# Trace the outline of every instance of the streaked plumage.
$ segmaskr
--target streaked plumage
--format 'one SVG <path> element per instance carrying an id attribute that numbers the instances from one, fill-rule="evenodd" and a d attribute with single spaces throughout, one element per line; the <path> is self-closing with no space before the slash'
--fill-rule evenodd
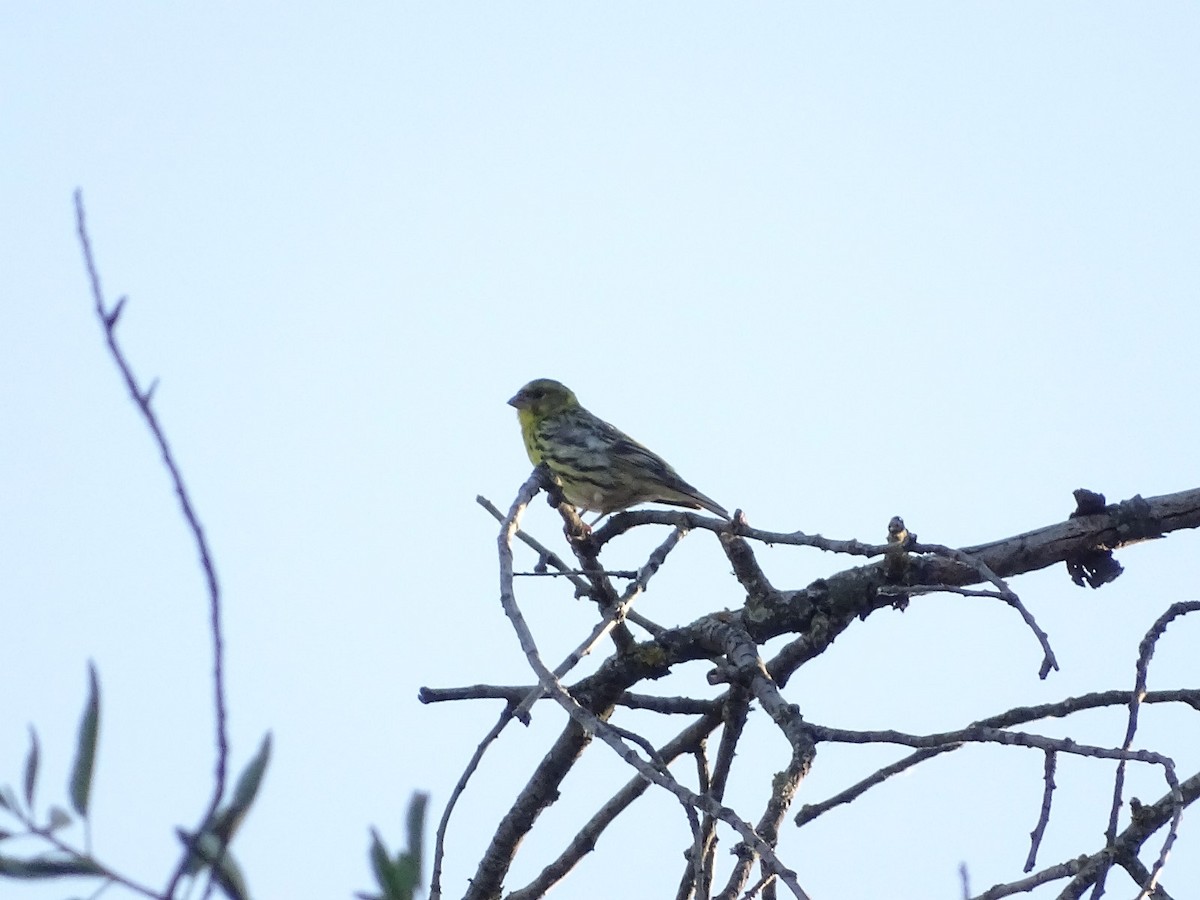
<path id="1" fill-rule="evenodd" d="M 534 465 L 545 463 L 555 477 L 567 502 L 575 506 L 605 514 L 646 502 L 657 502 L 697 509 L 706 509 L 726 519 L 730 517 L 725 509 L 682 479 L 666 461 L 630 437 L 582 407 L 573 392 L 559 382 L 549 379 L 537 379 L 527 384 L 508 402 L 517 409 L 527 454 Z"/>

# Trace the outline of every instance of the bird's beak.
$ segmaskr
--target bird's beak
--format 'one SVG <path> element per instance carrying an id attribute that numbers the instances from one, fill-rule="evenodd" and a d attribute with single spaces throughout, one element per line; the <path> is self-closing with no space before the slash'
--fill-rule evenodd
<path id="1" fill-rule="evenodd" d="M 522 393 L 519 392 L 507 401 L 508 405 L 518 409 L 522 408 L 524 404 L 524 399 Z"/>

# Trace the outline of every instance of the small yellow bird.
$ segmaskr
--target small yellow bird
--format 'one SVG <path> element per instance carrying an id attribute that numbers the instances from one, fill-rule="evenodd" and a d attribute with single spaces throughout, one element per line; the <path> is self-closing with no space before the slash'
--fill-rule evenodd
<path id="1" fill-rule="evenodd" d="M 630 437 L 582 407 L 571 389 L 552 379 L 537 379 L 525 385 L 507 403 L 516 408 L 527 453 L 534 466 L 545 463 L 561 488 L 564 498 L 572 505 L 604 515 L 646 502 L 656 502 L 696 509 L 706 509 L 728 520 L 729 514 L 723 507 L 684 481 L 666 461 Z"/>

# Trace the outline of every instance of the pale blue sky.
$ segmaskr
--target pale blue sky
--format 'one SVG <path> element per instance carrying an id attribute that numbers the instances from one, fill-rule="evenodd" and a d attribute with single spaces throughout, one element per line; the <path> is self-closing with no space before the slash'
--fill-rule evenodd
<path id="1" fill-rule="evenodd" d="M 490 704 L 420 707 L 417 687 L 530 679 L 497 601 L 493 524 L 473 503 L 478 492 L 505 507 L 529 470 L 506 398 L 533 376 L 561 378 L 595 411 L 664 454 L 695 485 L 761 527 L 878 541 L 896 513 L 926 540 L 963 545 L 1061 520 L 1081 485 L 1121 498 L 1196 487 L 1200 253 L 1200 10 L 1194 3 L 616 4 L 612 5 L 356 4 L 7 4 L 0 12 L 0 293 L 7 339 L 0 361 L 0 591 L 6 634 L 0 712 L 0 781 L 18 780 L 30 720 L 43 735 L 48 801 L 64 780 L 90 657 L 98 664 L 106 702 L 95 799 L 95 845 L 106 859 L 152 882 L 166 870 L 176 824 L 192 824 L 205 799 L 212 756 L 203 582 L 157 457 L 101 345 L 74 236 L 70 192 L 84 189 L 95 250 L 109 296 L 130 295 L 120 332 L 138 373 L 149 380 L 215 551 L 225 593 L 233 751 L 239 766 L 271 728 L 277 751 L 260 799 L 235 848 L 257 897 L 342 897 L 369 886 L 365 837 L 372 822 L 396 842 L 409 790 L 431 790 L 434 816 L 496 710 Z M 1064 671 L 1037 681 L 1038 647 L 1010 609 L 981 600 L 930 597 L 853 627 L 786 691 L 812 721 L 851 728 L 948 729 L 1012 706 L 1132 684 L 1137 640 L 1169 602 L 1191 599 L 1196 537 L 1186 533 L 1120 554 L 1128 573 L 1100 593 L 1075 589 L 1061 568 L 1013 582 L 1052 639 Z M 788 827 L 782 849 L 814 898 L 958 897 L 957 863 L 968 862 L 975 890 L 1017 876 L 1040 800 L 1040 753 L 974 749 L 937 761 L 798 832 Z M 673 799 L 656 795 L 638 810 L 641 839 L 618 827 L 556 896 L 594 898 L 597 879 L 634 897 L 673 894 L 687 827 Z M 490 753 L 452 828 L 446 885 L 462 888 L 495 821 L 563 721 L 549 709 Z M 710 535 L 689 536 L 641 602 L 647 616 L 670 625 L 743 600 Z M 1112 767 L 1064 760 L 1043 862 L 1098 849 Z M 521 885 L 595 802 L 628 776 L 601 746 L 526 844 L 509 885 Z M 592 610 L 539 583 L 522 594 L 547 656 L 559 657 L 589 630 Z M 897 753 L 823 746 L 798 802 L 816 802 Z M 762 777 L 786 763 L 784 742 L 760 723 L 730 803 L 756 818 Z M 1146 715 L 1145 736 L 1190 774 L 1200 762 L 1196 717 L 1156 710 Z M 1196 622 L 1168 631 L 1151 670 L 1151 687 L 1196 686 Z M 854 561 L 776 547 L 759 555 L 777 584 L 797 587 Z M 1166 886 L 1200 883 L 1200 845 L 1187 818 Z M 1118 711 L 1081 720 L 1074 737 L 1116 745 L 1125 726 Z M 656 534 L 612 548 L 611 566 L 635 565 Z M 529 524 L 547 542 L 559 531 L 541 503 Z M 1134 794 L 1157 799 L 1162 779 L 1137 771 Z M 703 666 L 663 689 L 698 690 Z"/>

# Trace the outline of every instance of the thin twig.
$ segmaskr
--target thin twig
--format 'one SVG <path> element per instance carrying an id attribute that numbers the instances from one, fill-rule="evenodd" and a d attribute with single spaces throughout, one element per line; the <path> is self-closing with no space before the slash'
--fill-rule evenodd
<path id="1" fill-rule="evenodd" d="M 31 835 L 35 835 L 43 839 L 60 851 L 79 861 L 95 867 L 97 876 L 106 879 L 105 885 L 112 883 L 120 884 L 130 890 L 156 900 L 162 900 L 162 895 L 152 889 L 124 876 L 102 864 L 88 852 L 82 852 L 63 841 L 52 828 L 40 827 L 15 804 L 7 809 L 13 815 L 22 823 Z"/>
<path id="2" fill-rule="evenodd" d="M 540 562 L 553 567 L 570 579 L 576 590 L 576 596 L 585 596 L 590 592 L 591 588 L 587 581 L 578 575 L 556 554 L 540 542 L 522 530 L 517 530 L 516 537 L 538 553 Z M 476 502 L 486 510 L 499 522 L 504 522 L 504 514 L 489 500 L 481 495 L 477 495 Z"/>
<path id="3" fill-rule="evenodd" d="M 514 572 L 514 577 L 546 577 L 553 578 L 568 577 L 580 577 L 595 573 L 591 573 L 577 569 L 562 571 L 546 571 Z M 604 570 L 602 574 L 611 578 L 634 579 L 638 576 L 636 570 Z"/>
<path id="4" fill-rule="evenodd" d="M 742 736 L 748 718 L 751 695 L 745 684 L 731 683 L 727 698 L 722 706 L 722 731 L 711 779 L 711 785 L 707 793 L 719 802 L 723 800 L 737 746 Z M 717 840 L 715 816 L 707 815 L 703 818 L 701 837 L 694 850 L 699 854 L 701 866 L 697 883 L 697 893 L 706 898 L 710 893 L 714 877 Z"/>
<path id="5" fill-rule="evenodd" d="M 777 843 L 780 826 L 793 800 L 800 783 L 810 768 L 812 759 L 803 752 L 794 750 L 787 768 L 772 779 L 772 790 L 765 809 L 755 829 L 773 848 Z M 715 896 L 714 900 L 734 900 L 747 881 L 756 856 L 752 848 L 740 844 L 732 850 L 737 862 L 724 890 Z M 765 896 L 774 891 L 773 884 L 774 873 L 763 866 L 761 881 L 746 896 L 751 896 L 761 889 Z"/>
<path id="6" fill-rule="evenodd" d="M 1018 611 L 1041 645 L 1044 656 L 1039 672 L 1039 677 L 1044 680 L 1051 670 L 1058 670 L 1059 666 L 1054 653 L 1050 645 L 1048 635 L 1040 627 L 1033 616 L 1023 604 L 1016 593 L 979 557 L 962 550 L 938 544 L 914 543 L 909 550 L 915 553 L 930 553 L 952 559 L 963 564 L 974 568 L 982 578 L 995 586 L 1000 598 Z"/>
<path id="7" fill-rule="evenodd" d="M 1140 812 L 1116 839 L 1114 843 L 1106 845 L 1090 856 L 1086 855 L 1052 866 L 1019 881 L 995 885 L 978 895 L 974 900 L 992 900 L 1026 892 L 1045 883 L 1064 878 L 1073 879 L 1058 894 L 1059 900 L 1077 900 L 1096 879 L 1100 869 L 1115 857 L 1122 860 L 1133 860 L 1141 846 L 1156 832 L 1173 819 L 1180 805 L 1187 806 L 1200 797 L 1200 772 L 1176 785 L 1154 804 L 1142 807 Z"/>
<path id="8" fill-rule="evenodd" d="M 532 685 L 476 685 L 456 688 L 438 688 L 422 687 L 418 693 L 419 702 L 426 704 L 453 701 L 485 699 L 497 699 L 517 704 L 536 688 Z M 701 715 L 719 711 L 720 701 L 683 697 L 668 697 L 628 692 L 623 692 L 616 701 L 619 706 L 671 715 Z"/>
<path id="9" fill-rule="evenodd" d="M 953 593 L 960 596 L 1000 599 L 1004 599 L 1004 594 L 998 591 L 973 589 L 946 585 L 886 585 L 879 590 L 879 596 L 907 596 L 922 595 L 934 593 Z"/>
<path id="10" fill-rule="evenodd" d="M 460 776 L 451 794 L 436 831 L 430 890 L 430 900 L 439 900 L 442 894 L 441 877 L 446 835 L 452 812 L 472 775 L 476 770 L 488 746 L 494 741 L 513 718 L 510 704 L 502 712 L 496 722 L 480 742 L 463 772 Z"/>
<path id="11" fill-rule="evenodd" d="M 797 707 L 786 702 L 758 654 L 756 644 L 743 629 L 730 624 L 717 628 L 725 648 L 725 657 L 738 673 L 738 681 L 749 686 L 751 692 L 792 745 L 792 757 L 787 770 L 772 780 L 772 791 L 769 803 L 755 830 L 768 845 L 775 847 L 779 825 L 793 799 L 798 785 L 810 769 L 815 753 L 815 744 L 805 725 Z M 757 848 L 744 842 L 732 851 L 738 860 L 724 890 L 717 896 L 717 900 L 734 900 L 745 884 L 757 855 Z M 764 877 L 773 873 L 763 866 Z M 769 882 L 764 880 L 764 889 Z"/>
<path id="12" fill-rule="evenodd" d="M 1136 502 L 1140 519 L 1153 523 L 1156 538 L 1176 530 L 1200 526 L 1200 488 L 1166 495 L 1134 499 L 1105 507 L 1102 514 L 1078 517 L 979 545 L 964 548 L 965 552 L 977 557 L 1005 558 L 1004 570 L 1009 576 L 1043 568 L 1055 561 L 1064 561 L 1087 549 L 1102 546 L 1112 550 L 1143 541 L 1147 538 L 1142 530 L 1122 528 L 1121 509 Z M 895 550 L 894 543 L 880 544 L 865 543 L 855 539 L 839 540 L 802 532 L 773 532 L 750 527 L 736 515 L 731 522 L 697 514 L 657 509 L 638 509 L 613 515 L 592 537 L 597 543 L 602 544 L 635 527 L 647 524 L 687 524 L 689 528 L 708 530 L 718 534 L 730 533 L 770 545 L 807 546 L 828 552 L 867 557 L 883 556 Z M 1019 543 L 1020 559 L 1013 559 L 1006 551 Z"/>
<path id="13" fill-rule="evenodd" d="M 1028 733 L 973 725 L 957 731 L 925 735 L 914 735 L 892 730 L 858 731 L 831 728 L 806 723 L 806 727 L 817 741 L 831 741 L 841 743 L 890 743 L 917 748 L 932 748 L 970 743 L 996 743 L 1004 745 L 1021 746 L 1093 758 L 1134 761 L 1161 766 L 1169 784 L 1173 779 L 1174 763 L 1170 758 L 1153 751 L 1143 750 L 1129 750 L 1079 743 L 1069 738 L 1059 739 Z"/>
<path id="14" fill-rule="evenodd" d="M 693 894 L 700 900 L 708 900 L 709 888 L 704 878 L 708 834 L 705 830 L 712 818 L 706 815 L 703 820 L 704 826 L 694 831 L 692 845 L 683 853 L 689 864 L 681 880 L 681 885 L 676 897 L 685 898 L 688 893 Z M 697 770 L 697 790 L 702 795 L 712 795 L 712 775 L 707 756 L 707 739 L 702 737 L 693 755 Z"/>
<path id="15" fill-rule="evenodd" d="M 606 728 L 611 729 L 612 733 L 642 748 L 658 772 L 665 778 L 673 781 L 674 777 L 669 770 L 667 761 L 658 754 L 657 750 L 649 740 L 633 731 L 606 721 Z M 695 808 L 688 804 L 682 804 L 694 840 L 699 838 L 700 830 L 699 820 Z"/>
<path id="16" fill-rule="evenodd" d="M 590 654 L 603 638 L 624 621 L 632 604 L 645 590 L 649 581 L 661 566 L 670 552 L 687 533 L 684 529 L 676 527 L 668 536 L 650 555 L 645 564 L 637 571 L 635 579 L 627 588 L 614 604 L 604 609 L 601 620 L 593 629 L 590 635 L 553 670 L 554 676 L 559 679 L 565 675 L 586 656 Z M 528 694 L 513 713 L 518 720 L 527 724 L 532 707 L 544 694 L 539 686 Z"/>
<path id="17" fill-rule="evenodd" d="M 1034 874 L 1007 884 L 995 885 L 976 897 L 975 900 L 998 900 L 1002 897 L 1028 892 L 1044 884 L 1064 878 L 1075 876 L 1085 868 L 1089 861 L 1088 857 L 1081 857 L 1048 867 Z"/>
<path id="18" fill-rule="evenodd" d="M 500 565 L 501 601 L 518 637 L 520 645 L 543 687 L 555 701 L 564 708 L 579 727 L 606 743 L 626 762 L 648 780 L 671 792 L 681 803 L 711 813 L 734 828 L 762 857 L 766 866 L 776 872 L 797 898 L 807 898 L 794 873 L 782 863 L 768 844 L 743 820 L 732 811 L 711 799 L 692 792 L 673 778 L 663 774 L 636 754 L 607 723 L 594 713 L 580 705 L 561 684 L 541 658 L 534 639 L 515 600 L 513 585 L 511 544 L 522 514 L 531 497 L 537 493 L 534 474 L 518 494 L 498 538 Z"/>
<path id="19" fill-rule="evenodd" d="M 1020 707 L 976 721 L 971 727 L 982 725 L 995 728 L 1004 728 L 1048 718 L 1063 718 L 1074 713 L 1086 710 L 1128 704 L 1131 695 L 1129 691 L 1113 691 L 1088 694 L 1054 703 L 1028 707 Z M 870 789 L 879 785 L 892 776 L 900 773 L 926 760 L 960 748 L 964 744 L 953 743 L 922 749 L 880 769 L 851 786 L 819 803 L 807 804 L 798 812 L 794 822 L 801 826 L 839 806 L 849 803 Z M 1200 690 L 1174 690 L 1147 693 L 1144 703 L 1160 703 L 1181 702 L 1200 712 Z"/>
<path id="20" fill-rule="evenodd" d="M 742 900 L 752 900 L 770 884 L 775 878 L 774 873 L 767 873 L 761 877 L 756 883 L 746 890 L 742 897 Z"/>
<path id="21" fill-rule="evenodd" d="M 1037 854 L 1050 816 L 1053 795 L 1056 785 L 1054 778 L 1056 769 L 1057 755 L 1056 751 L 1046 751 L 1044 767 L 1044 792 L 1038 820 L 1031 834 L 1031 847 L 1024 866 L 1023 871 L 1027 873 L 1033 870 L 1036 863 Z"/>
<path id="22" fill-rule="evenodd" d="M 215 717 L 216 760 L 212 793 L 195 835 L 169 880 L 163 895 L 171 898 L 193 855 L 194 845 L 216 812 L 225 790 L 228 762 L 227 712 L 224 679 L 224 646 L 221 622 L 221 596 L 214 563 L 200 522 L 164 432 L 151 405 L 154 385 L 143 392 L 117 340 L 116 325 L 125 303 L 122 297 L 110 311 L 106 306 L 86 227 L 82 191 L 76 190 L 74 195 L 77 229 L 91 286 L 96 314 L 102 325 L 110 354 L 123 378 L 127 389 L 142 415 L 157 445 L 177 496 L 181 512 L 193 536 L 208 590 L 210 627 L 213 649 L 213 686 Z"/>
<path id="23" fill-rule="evenodd" d="M 1154 623 L 1140 642 L 1135 671 L 1135 686 L 1130 698 L 1126 732 L 1121 747 L 1127 750 L 1132 744 L 1138 725 L 1138 714 L 1145 695 L 1148 678 L 1148 668 L 1158 640 L 1165 632 L 1168 625 L 1177 618 L 1200 609 L 1200 602 L 1193 601 L 1172 604 Z M 1105 832 L 1109 845 L 1115 841 L 1119 811 L 1123 803 L 1123 790 L 1125 775 L 1125 760 L 1121 760 L 1117 767 L 1114 782 L 1113 797 L 1108 825 Z M 1149 890 L 1153 889 L 1177 833 L 1179 818 L 1182 814 L 1182 807 L 1178 807 L 1163 847 L 1150 875 Z M 1093 900 L 1098 900 L 1103 894 L 1109 866 L 1106 864 L 1099 872 L 1092 894 Z M 1137 900 L 1147 895 L 1148 888 L 1144 887 Z"/>
<path id="24" fill-rule="evenodd" d="M 942 747 L 921 749 L 896 762 L 882 768 L 851 786 L 818 803 L 804 805 L 795 816 L 794 822 L 798 828 L 804 825 L 836 807 L 850 803 L 871 788 L 879 785 L 889 778 L 935 756 L 957 749 L 960 745 L 949 745 Z"/>
<path id="25" fill-rule="evenodd" d="M 636 774 L 595 813 L 573 838 L 567 848 L 540 873 L 530 884 L 508 895 L 507 900 L 532 900 L 543 896 L 573 869 L 586 854 L 592 851 L 606 828 L 639 797 L 649 788 L 650 782 Z M 711 710 L 657 750 L 659 757 L 669 763 L 680 755 L 693 749 L 720 723 L 720 713 Z"/>

